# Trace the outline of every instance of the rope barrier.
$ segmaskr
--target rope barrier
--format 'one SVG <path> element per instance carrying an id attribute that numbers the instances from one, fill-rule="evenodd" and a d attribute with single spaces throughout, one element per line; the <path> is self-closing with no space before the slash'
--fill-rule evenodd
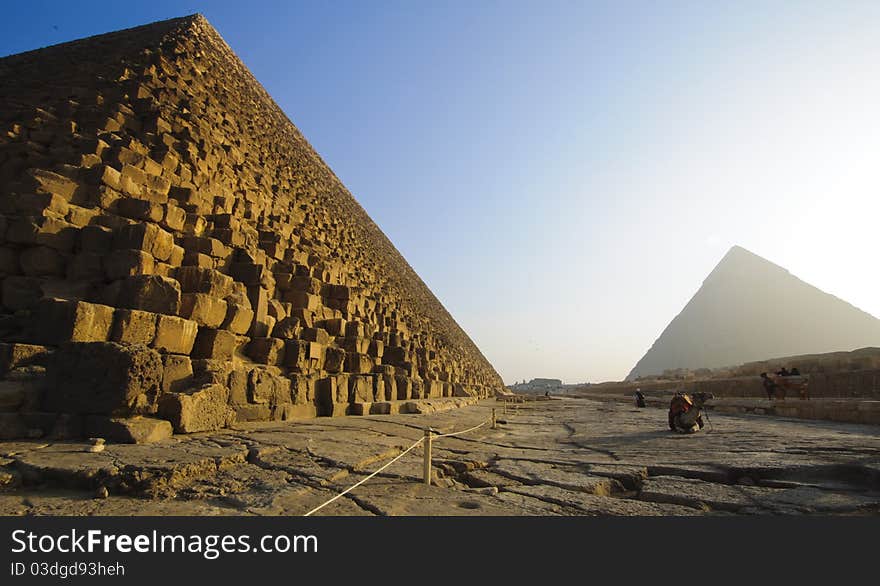
<path id="1" fill-rule="evenodd" d="M 457 432 L 437 435 L 433 436 L 435 440 L 447 437 L 452 437 L 464 434 L 479 428 L 491 422 L 491 420 L 487 420 L 475 426 L 468 429 Z"/>
<path id="2" fill-rule="evenodd" d="M 410 451 L 422 443 L 424 438 L 421 438 L 397 456 L 387 463 L 366 477 L 332 498 L 308 512 L 303 516 L 309 516 L 338 499 L 372 478 L 378 474 L 405 455 Z"/>
<path id="3" fill-rule="evenodd" d="M 426 436 L 418 440 L 391 460 L 367 476 L 335 496 L 318 506 L 308 512 L 303 516 L 309 516 L 345 495 L 374 477 L 383 471 L 416 447 L 424 442 L 428 438 L 428 446 L 433 438 L 433 440 L 456 436 L 471 432 L 490 423 L 495 424 L 495 415 L 493 410 L 493 414 L 491 418 L 479 424 L 464 430 L 431 436 L 432 431 L 430 429 L 426 430 Z M 426 465 L 426 484 L 428 481 L 428 476 L 430 463 Z M 430 462 L 430 456 L 428 455 L 426 461 Z"/>

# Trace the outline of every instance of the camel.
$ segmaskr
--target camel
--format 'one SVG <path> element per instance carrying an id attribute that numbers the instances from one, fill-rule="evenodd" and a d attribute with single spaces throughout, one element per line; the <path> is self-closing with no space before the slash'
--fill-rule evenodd
<path id="1" fill-rule="evenodd" d="M 703 428 L 704 424 L 702 414 L 702 409 L 708 400 L 714 398 L 710 393 L 697 392 L 692 395 L 681 393 L 676 393 L 671 400 L 668 417 L 670 430 L 682 433 L 695 433 Z"/>

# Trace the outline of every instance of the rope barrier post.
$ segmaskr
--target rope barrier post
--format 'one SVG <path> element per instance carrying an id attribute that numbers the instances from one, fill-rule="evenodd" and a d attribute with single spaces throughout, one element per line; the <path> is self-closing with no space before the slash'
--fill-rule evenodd
<path id="1" fill-rule="evenodd" d="M 425 429 L 424 444 L 424 484 L 430 486 L 432 473 L 432 453 L 431 455 L 432 447 L 432 429 L 429 427 Z"/>
<path id="2" fill-rule="evenodd" d="M 492 408 L 491 429 L 497 429 L 496 420 L 496 409 Z"/>

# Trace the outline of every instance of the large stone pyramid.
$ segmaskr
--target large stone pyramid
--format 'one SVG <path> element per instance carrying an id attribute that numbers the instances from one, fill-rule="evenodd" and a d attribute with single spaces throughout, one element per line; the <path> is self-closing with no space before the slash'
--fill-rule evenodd
<path id="1" fill-rule="evenodd" d="M 880 345 L 880 320 L 833 296 L 805 283 L 782 268 L 736 245 L 724 256 L 680 314 L 676 316 L 630 373 L 628 379 L 659 374 L 668 369 L 719 368 L 768 358 L 849 350 Z"/>
<path id="2" fill-rule="evenodd" d="M 208 22 L 200 14 L 81 40 L 0 59 L 0 276 L 2 280 L 0 422 L 6 436 L 91 433 L 137 415 L 170 420 L 177 432 L 208 430 L 237 421 L 419 409 L 418 400 L 481 397 L 504 387 L 500 377 L 445 309 Z M 157 424 L 151 420 L 137 424 L 152 433 Z"/>

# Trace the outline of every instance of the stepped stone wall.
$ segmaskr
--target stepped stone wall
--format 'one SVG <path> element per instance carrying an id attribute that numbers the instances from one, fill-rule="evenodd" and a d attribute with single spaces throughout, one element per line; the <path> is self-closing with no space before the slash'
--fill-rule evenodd
<path id="1" fill-rule="evenodd" d="M 208 22 L 198 15 L 103 35 L 0 59 L 0 374 L 0 436 L 78 435 L 124 426 L 125 434 L 152 437 L 170 422 L 177 432 L 205 431 L 244 421 L 406 410 L 407 401 L 448 397 L 478 398 L 504 388 L 501 379 L 482 354 Z"/>

